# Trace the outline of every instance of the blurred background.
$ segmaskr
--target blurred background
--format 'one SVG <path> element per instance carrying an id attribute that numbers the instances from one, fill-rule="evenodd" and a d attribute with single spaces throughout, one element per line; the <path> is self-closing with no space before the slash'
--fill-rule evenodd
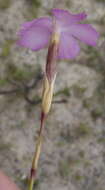
<path id="1" fill-rule="evenodd" d="M 37 178 L 34 189 L 39 190 L 69 190 L 105 190 L 105 0 L 21 0 L 0 0 L 0 168 L 6 172 L 22 189 L 26 189 L 27 176 L 30 168 L 38 133 L 40 114 L 40 102 L 42 87 L 43 69 L 44 71 L 47 49 L 37 52 L 33 52 L 27 49 L 18 47 L 16 45 L 17 33 L 22 23 L 37 17 L 48 15 L 51 8 L 58 8 L 67 9 L 73 13 L 78 13 L 84 11 L 89 15 L 86 22 L 92 24 L 100 34 L 100 38 L 97 47 L 93 48 L 81 43 L 81 53 L 76 59 L 68 61 L 60 61 L 58 64 L 58 73 L 55 86 L 54 102 L 46 123 L 44 141 L 38 169 Z"/>

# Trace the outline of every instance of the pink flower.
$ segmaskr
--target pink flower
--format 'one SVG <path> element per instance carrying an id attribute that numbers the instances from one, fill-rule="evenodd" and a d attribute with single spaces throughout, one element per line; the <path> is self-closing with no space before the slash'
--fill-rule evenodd
<path id="1" fill-rule="evenodd" d="M 83 24 L 77 23 L 85 19 L 88 16 L 84 13 L 76 14 L 75 15 L 70 13 L 66 10 L 56 9 L 52 9 L 52 13 L 53 17 L 44 17 L 36 19 L 32 20 L 34 21 L 27 22 L 23 24 L 21 29 L 19 32 L 19 36 L 18 45 L 28 48 L 29 48 L 34 51 L 35 51 L 39 50 L 48 46 L 52 35 L 55 33 L 60 36 L 59 37 L 59 42 L 58 59 L 71 59 L 75 57 L 79 54 L 80 50 L 79 43 L 78 45 L 78 40 L 92 46 L 96 46 L 97 40 L 99 36 L 99 34 L 91 25 L 87 24 Z"/>

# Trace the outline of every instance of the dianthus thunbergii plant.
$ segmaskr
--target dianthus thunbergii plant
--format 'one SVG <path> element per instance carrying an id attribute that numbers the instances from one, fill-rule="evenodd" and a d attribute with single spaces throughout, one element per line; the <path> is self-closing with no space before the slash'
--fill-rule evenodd
<path id="1" fill-rule="evenodd" d="M 72 14 L 68 11 L 66 10 L 56 9 L 52 9 L 51 12 L 52 13 L 52 17 L 40 17 L 42 18 L 35 19 L 29 22 L 25 22 L 22 26 L 19 32 L 19 36 L 18 45 L 23 47 L 28 48 L 34 51 L 37 51 L 43 48 L 48 48 L 47 58 L 46 62 L 44 78 L 43 85 L 42 101 L 41 122 L 38 140 L 33 160 L 32 165 L 30 176 L 29 190 L 32 190 L 36 174 L 37 167 L 41 149 L 43 132 L 44 122 L 50 110 L 52 101 L 54 84 L 57 72 L 57 60 L 68 59 L 72 59 L 76 57 L 79 53 L 80 52 L 80 48 L 78 42 L 78 40 L 87 44 L 91 46 L 96 46 L 97 40 L 99 36 L 99 34 L 91 25 L 87 24 L 84 24 L 78 23 L 83 20 L 88 16 L 84 13 L 76 14 Z"/>

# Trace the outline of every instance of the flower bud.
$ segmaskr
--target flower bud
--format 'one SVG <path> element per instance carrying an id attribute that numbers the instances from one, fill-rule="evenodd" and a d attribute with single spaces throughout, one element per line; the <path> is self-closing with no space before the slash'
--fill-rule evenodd
<path id="1" fill-rule="evenodd" d="M 46 75 L 49 81 L 53 80 L 54 77 L 57 71 L 56 65 L 57 55 L 58 57 L 59 42 L 59 37 L 60 39 L 59 33 L 56 33 L 52 34 L 52 36 L 48 50 L 47 60 L 46 67 Z"/>
<path id="2" fill-rule="evenodd" d="M 45 115 L 48 114 L 51 106 L 53 94 L 54 83 L 55 81 L 57 71 L 56 66 L 56 62 L 58 54 L 59 38 L 59 33 L 54 32 L 52 35 L 52 37 L 49 45 L 47 58 L 46 69 L 45 75 L 43 88 L 42 103 L 42 111 Z"/>

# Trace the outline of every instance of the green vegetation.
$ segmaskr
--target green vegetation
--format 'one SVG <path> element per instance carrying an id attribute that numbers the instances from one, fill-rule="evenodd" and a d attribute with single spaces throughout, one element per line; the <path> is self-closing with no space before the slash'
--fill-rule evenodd
<path id="1" fill-rule="evenodd" d="M 82 149 L 79 153 L 79 157 L 83 159 L 85 155 L 85 153 Z"/>
<path id="2" fill-rule="evenodd" d="M 92 101 L 91 98 L 86 98 L 88 99 L 84 99 L 83 102 L 82 102 L 84 107 L 88 109 L 91 108 L 92 105 L 91 104 Z"/>
<path id="3" fill-rule="evenodd" d="M 27 68 L 20 68 L 11 63 L 8 64 L 6 70 L 7 68 L 7 74 L 6 72 L 7 78 L 12 78 L 12 79 L 20 81 L 23 80 L 32 78 L 33 74 L 34 76 L 34 71 L 29 71 L 29 68 L 25 67 Z"/>
<path id="4" fill-rule="evenodd" d="M 10 50 L 11 46 L 13 43 L 13 41 L 12 40 L 9 40 L 5 41 L 4 45 L 3 45 L 1 54 L 0 55 L 2 57 L 6 57 L 10 54 Z"/>
<path id="5" fill-rule="evenodd" d="M 21 179 L 20 177 L 20 175 L 17 179 L 17 180 L 21 180 L 22 185 L 24 188 L 29 184 L 29 178 L 25 177 L 27 178 Z M 39 186 L 40 182 L 37 178 L 34 183 L 34 189 L 37 189 Z"/>
<path id="6" fill-rule="evenodd" d="M 84 160 L 84 166 L 87 167 L 91 166 L 91 161 L 89 160 Z"/>
<path id="7" fill-rule="evenodd" d="M 98 72 L 102 74 L 105 74 L 105 70 L 104 57 L 104 51 L 100 51 L 97 47 L 97 49 L 90 46 L 86 46 L 88 47 L 85 47 L 85 51 L 87 55 L 86 58 L 87 56 L 86 60 L 87 64 L 87 67 L 90 67 Z"/>
<path id="8" fill-rule="evenodd" d="M 0 79 L 0 87 L 6 85 L 8 83 L 7 79 Z"/>
<path id="9" fill-rule="evenodd" d="M 37 178 L 34 183 L 34 189 L 37 189 L 39 186 L 40 182 Z"/>
<path id="10" fill-rule="evenodd" d="M 73 3 L 69 0 L 66 0 L 65 4 L 66 2 L 66 7 L 70 7 L 72 4 Z"/>
<path id="11" fill-rule="evenodd" d="M 55 144 L 59 147 L 61 147 L 65 146 L 65 141 L 64 140 L 61 140 Z"/>
<path id="12" fill-rule="evenodd" d="M 100 81 L 100 83 L 99 83 L 98 87 L 96 88 L 95 95 L 97 97 L 97 100 L 99 103 L 103 105 L 105 104 L 105 73 L 104 73 L 104 77 L 103 80 Z M 105 72 L 105 71 L 104 71 Z"/>
<path id="13" fill-rule="evenodd" d="M 32 20 L 34 18 L 37 17 L 38 10 L 41 5 L 41 0 L 30 0 L 30 4 L 29 11 L 30 15 L 28 16 L 31 17 Z"/>
<path id="14" fill-rule="evenodd" d="M 97 143 L 105 143 L 105 136 L 101 136 L 103 137 L 99 137 L 97 141 L 99 142 Z"/>
<path id="15" fill-rule="evenodd" d="M 70 167 L 70 163 L 66 160 L 62 160 L 61 162 L 60 160 L 59 167 L 59 173 L 62 178 L 67 178 L 69 175 L 71 171 Z"/>
<path id="16" fill-rule="evenodd" d="M 70 95 L 70 88 L 66 87 L 62 89 L 55 93 L 54 96 L 60 96 L 58 95 L 62 94 L 67 97 L 71 96 Z"/>
<path id="17" fill-rule="evenodd" d="M 91 134 L 92 130 L 88 125 L 84 123 L 80 123 L 80 124 L 75 130 L 75 134 L 76 132 L 77 136 L 81 136 L 82 137 L 87 136 Z"/>
<path id="18" fill-rule="evenodd" d="M 37 8 L 39 8 L 41 4 L 40 0 L 32 0 L 32 5 Z"/>
<path id="19" fill-rule="evenodd" d="M 100 18 L 99 23 L 99 24 L 104 25 L 105 23 L 105 14 Z M 103 32 L 102 36 L 105 36 L 105 33 Z M 104 0 L 104 1 L 105 1 L 105 0 Z"/>
<path id="20" fill-rule="evenodd" d="M 0 145 L 0 152 L 3 151 L 8 151 L 10 149 L 11 145 L 11 143 L 7 143 L 1 142 Z"/>
<path id="21" fill-rule="evenodd" d="M 60 90 L 54 94 L 54 96 L 58 96 L 62 94 L 63 95 L 67 97 L 70 97 L 71 96 L 71 92 L 72 90 L 75 95 L 76 96 L 81 97 L 85 91 L 86 89 L 86 88 L 78 86 L 79 85 L 74 85 L 71 87 L 66 87 Z"/>
<path id="22" fill-rule="evenodd" d="M 81 159 L 77 159 L 74 157 L 69 157 L 64 160 L 61 160 L 59 163 L 59 173 L 62 178 L 67 179 L 70 175 L 71 173 L 72 175 L 73 167 L 80 165 L 81 161 Z"/>
<path id="23" fill-rule="evenodd" d="M 98 108 L 96 109 L 95 109 L 91 111 L 91 115 L 93 119 L 96 119 L 102 116 L 103 114 L 103 110 L 102 110 Z"/>
<path id="24" fill-rule="evenodd" d="M 105 109 L 105 105 L 104 107 L 105 103 L 105 97 L 104 99 L 105 95 L 105 80 L 101 80 L 94 92 L 93 96 L 90 98 L 84 99 L 83 102 L 83 107 L 87 109 L 88 109 L 91 114 L 91 116 L 94 120 L 100 118 L 98 117 L 103 117 L 104 115 Z"/>
<path id="25" fill-rule="evenodd" d="M 81 87 L 80 86 L 76 84 L 71 87 L 73 91 L 73 92 L 75 95 L 75 96 L 79 97 L 83 96 L 84 93 L 86 89 L 87 88 Z"/>
<path id="26" fill-rule="evenodd" d="M 92 60 L 93 60 L 98 57 L 99 58 L 101 56 L 100 51 L 97 51 L 99 50 L 91 46 L 87 46 L 85 50 L 88 55 L 89 55 L 89 59 Z"/>
<path id="27" fill-rule="evenodd" d="M 0 9 L 5 9 L 9 7 L 11 2 L 11 0 L 0 0 Z"/>
<path id="28" fill-rule="evenodd" d="M 78 173 L 77 173 L 73 176 L 76 181 L 80 181 L 85 177 L 82 176 Z"/>

